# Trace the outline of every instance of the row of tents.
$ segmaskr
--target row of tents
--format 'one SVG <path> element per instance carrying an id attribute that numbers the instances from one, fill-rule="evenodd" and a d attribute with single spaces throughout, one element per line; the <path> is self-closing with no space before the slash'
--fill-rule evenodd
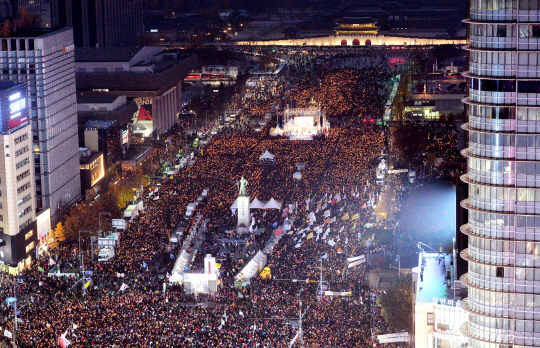
<path id="1" fill-rule="evenodd" d="M 254 200 L 250 202 L 250 209 L 281 209 L 282 203 L 281 203 L 277 201 L 273 198 L 266 202 L 262 202 L 256 198 Z M 233 203 L 230 208 L 231 210 L 236 209 L 238 209 L 238 199 L 236 199 Z"/>

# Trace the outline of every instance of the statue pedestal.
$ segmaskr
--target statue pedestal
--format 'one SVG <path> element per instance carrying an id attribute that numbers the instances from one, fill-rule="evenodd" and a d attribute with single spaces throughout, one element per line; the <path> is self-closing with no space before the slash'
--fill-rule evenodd
<path id="1" fill-rule="evenodd" d="M 250 214 L 250 197 L 243 195 L 239 195 L 237 200 L 238 208 L 238 217 L 237 230 L 237 234 L 249 233 L 249 228 L 251 223 Z"/>

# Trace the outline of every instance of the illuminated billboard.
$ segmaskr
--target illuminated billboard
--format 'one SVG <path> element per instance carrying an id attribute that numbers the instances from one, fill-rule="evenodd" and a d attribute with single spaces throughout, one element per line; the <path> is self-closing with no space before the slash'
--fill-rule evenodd
<path id="1" fill-rule="evenodd" d="M 5 85 L 0 85 L 0 103 L 1 125 L 0 131 L 6 133 L 20 126 L 28 125 L 28 109 L 25 85 L 23 84 L 15 84 L 6 88 Z"/>
<path id="2" fill-rule="evenodd" d="M 129 130 L 127 129 L 123 129 L 121 133 L 121 145 L 123 145 L 128 144 L 129 140 Z"/>

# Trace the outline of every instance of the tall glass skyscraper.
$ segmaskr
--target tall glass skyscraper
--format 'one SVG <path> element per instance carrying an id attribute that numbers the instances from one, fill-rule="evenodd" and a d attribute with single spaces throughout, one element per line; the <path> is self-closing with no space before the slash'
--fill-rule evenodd
<path id="1" fill-rule="evenodd" d="M 477 348 L 540 347 L 540 46 L 540 0 L 470 0 L 468 49 L 469 53 L 468 96 L 464 101 L 470 122 L 463 127 L 469 132 L 469 147 L 462 152 L 468 159 L 468 173 L 461 178 L 469 185 L 469 198 L 461 203 L 469 211 L 469 223 L 461 227 L 461 231 L 470 237 L 468 247 L 460 254 L 468 263 L 468 272 L 460 279 L 468 288 L 468 297 L 461 305 L 468 313 L 468 322 L 460 328 L 462 333 L 469 337 L 469 346 Z"/>

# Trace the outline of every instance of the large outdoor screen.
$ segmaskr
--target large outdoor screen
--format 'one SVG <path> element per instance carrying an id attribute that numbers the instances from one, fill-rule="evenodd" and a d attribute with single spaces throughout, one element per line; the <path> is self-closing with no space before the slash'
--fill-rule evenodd
<path id="1" fill-rule="evenodd" d="M 25 88 L 24 85 L 18 85 L 11 88 L 0 90 L 0 109 L 2 121 L 1 124 L 1 132 L 8 132 L 20 126 L 28 124 L 28 108 Z"/>

